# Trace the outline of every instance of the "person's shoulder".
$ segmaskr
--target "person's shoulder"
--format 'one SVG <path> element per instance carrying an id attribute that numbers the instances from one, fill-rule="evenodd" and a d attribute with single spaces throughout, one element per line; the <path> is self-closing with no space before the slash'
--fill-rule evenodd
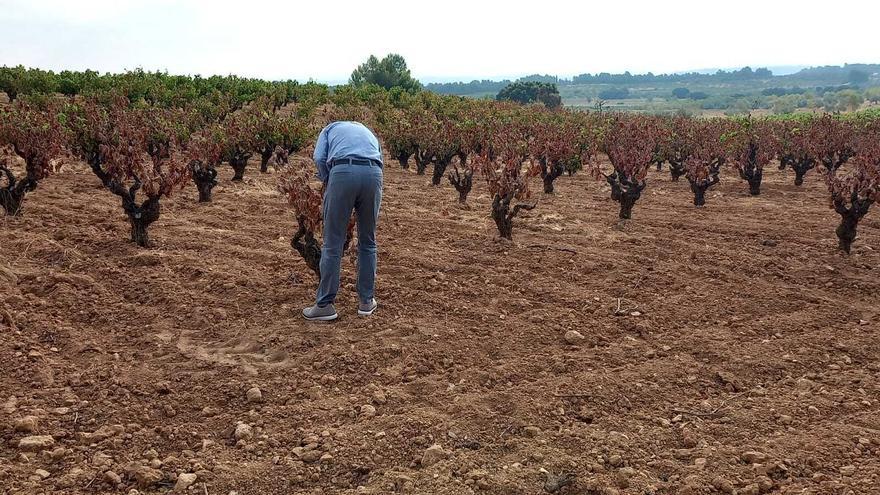
<path id="1" fill-rule="evenodd" d="M 357 121 L 338 121 L 333 124 L 337 124 L 340 129 L 356 130 L 361 132 L 365 131 L 372 132 L 369 127 L 362 123 Z"/>
<path id="2" fill-rule="evenodd" d="M 363 123 L 356 121 L 341 121 L 340 123 L 346 125 L 344 126 L 353 127 L 357 127 L 361 128 L 362 127 L 366 127 Z"/>
<path id="3" fill-rule="evenodd" d="M 362 130 L 364 130 L 372 134 L 373 132 L 371 128 L 365 124 L 357 121 L 351 121 L 350 124 L 351 124 Z"/>
<path id="4" fill-rule="evenodd" d="M 349 128 L 358 125 L 359 123 L 352 121 L 335 121 L 328 124 L 324 129 L 339 128 Z"/>

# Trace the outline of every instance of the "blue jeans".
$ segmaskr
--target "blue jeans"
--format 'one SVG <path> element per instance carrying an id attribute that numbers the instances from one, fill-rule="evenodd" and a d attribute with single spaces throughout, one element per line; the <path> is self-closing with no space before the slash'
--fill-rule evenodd
<path id="1" fill-rule="evenodd" d="M 321 278 L 317 293 L 317 305 L 323 306 L 334 302 L 339 288 L 342 253 L 348 225 L 353 209 L 356 213 L 358 233 L 357 290 L 361 303 L 367 303 L 373 298 L 377 263 L 377 248 L 375 234 L 381 201 L 383 182 L 382 168 L 377 165 L 338 164 L 330 170 L 327 187 L 323 200 L 323 244 L 320 263 Z"/>

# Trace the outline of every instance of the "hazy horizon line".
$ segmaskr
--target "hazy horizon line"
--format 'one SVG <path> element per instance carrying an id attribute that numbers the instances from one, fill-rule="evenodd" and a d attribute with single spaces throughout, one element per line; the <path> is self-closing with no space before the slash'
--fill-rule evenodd
<path id="1" fill-rule="evenodd" d="M 844 67 L 850 65 L 873 65 L 868 62 L 845 62 L 837 64 L 786 64 L 764 65 L 749 65 L 726 67 L 715 67 L 669 71 L 640 71 L 626 70 L 622 72 L 602 70 L 598 71 L 583 71 L 575 73 L 557 74 L 542 73 L 538 71 L 489 75 L 485 76 L 461 75 L 421 75 L 413 74 L 414 78 L 425 84 L 462 83 L 468 83 L 472 81 L 499 81 L 508 80 L 512 81 L 534 75 L 543 75 L 565 79 L 571 79 L 576 76 L 584 74 L 598 74 L 602 73 L 619 74 L 629 72 L 635 76 L 644 75 L 650 73 L 657 75 L 666 74 L 685 74 L 689 73 L 712 74 L 720 70 L 727 71 L 733 71 L 748 67 L 754 69 L 765 68 L 771 71 L 774 76 L 783 76 L 793 74 L 804 69 L 819 67 Z M 50 70 L 57 73 L 65 70 L 81 72 L 87 70 L 93 70 L 99 74 L 118 73 L 140 70 L 147 72 L 162 72 L 175 75 L 210 77 L 217 76 L 234 76 L 267 80 L 267 81 L 292 80 L 305 83 L 310 82 L 331 85 L 339 85 L 348 83 L 348 76 L 342 76 L 320 78 L 312 77 L 298 77 L 292 76 L 277 78 L 235 72 L 207 74 L 192 72 L 179 73 L 165 68 L 151 68 L 141 67 L 127 68 L 123 67 L 119 70 L 100 70 L 89 68 L 52 68 L 38 67 L 21 64 L 12 64 L 2 63 L 6 67 L 22 66 L 28 69 Z"/>

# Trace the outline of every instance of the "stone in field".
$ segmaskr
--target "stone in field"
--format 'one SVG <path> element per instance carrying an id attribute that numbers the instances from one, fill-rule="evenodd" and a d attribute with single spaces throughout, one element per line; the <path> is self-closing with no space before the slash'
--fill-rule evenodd
<path id="1" fill-rule="evenodd" d="M 438 444 L 435 444 L 424 451 L 421 461 L 421 465 L 424 467 L 430 466 L 448 457 L 448 453 L 444 451 L 442 447 Z"/>
<path id="2" fill-rule="evenodd" d="M 18 445 L 21 450 L 30 451 L 37 451 L 46 449 L 52 447 L 55 442 L 53 437 L 48 435 L 39 435 L 35 436 L 28 436 L 21 439 Z"/>
<path id="3" fill-rule="evenodd" d="M 35 433 L 38 428 L 38 418 L 35 416 L 25 416 L 16 420 L 14 428 L 17 432 L 31 433 Z"/>
<path id="4" fill-rule="evenodd" d="M 523 429 L 523 434 L 524 432 L 525 436 L 533 438 L 539 436 L 541 431 L 537 426 L 528 426 Z"/>
<path id="5" fill-rule="evenodd" d="M 745 462 L 751 464 L 758 464 L 766 462 L 768 458 L 767 454 L 761 452 L 755 451 L 748 451 L 741 454 L 741 459 Z"/>
<path id="6" fill-rule="evenodd" d="M 132 463 L 126 467 L 126 472 L 128 476 L 135 479 L 137 484 L 138 488 L 144 489 L 152 487 L 161 482 L 164 478 L 162 471 L 136 463 Z"/>
<path id="7" fill-rule="evenodd" d="M 80 432 L 79 437 L 81 441 L 91 443 L 97 443 L 117 435 L 124 433 L 125 429 L 123 425 L 114 425 L 110 426 L 103 426 L 94 432 L 91 433 L 87 432 Z"/>
<path id="8" fill-rule="evenodd" d="M 322 455 L 323 455 L 321 451 L 317 450 L 308 450 L 301 453 L 299 457 L 303 462 L 312 463 L 317 462 L 321 459 Z"/>
<path id="9" fill-rule="evenodd" d="M 239 422 L 236 426 L 234 432 L 234 438 L 237 440 L 250 440 L 253 436 L 253 431 L 251 427 L 245 423 Z"/>
<path id="10" fill-rule="evenodd" d="M 120 475 L 113 471 L 106 471 L 104 474 L 104 480 L 108 483 L 114 485 L 118 485 L 123 481 Z"/>
<path id="11" fill-rule="evenodd" d="M 252 387 L 247 391 L 246 395 L 247 401 L 253 403 L 257 403 L 262 402 L 263 398 L 261 390 L 257 387 Z"/>
<path id="12" fill-rule="evenodd" d="M 183 492 L 197 481 L 197 475 L 192 473 L 181 473 L 178 477 L 173 490 L 176 492 Z"/>

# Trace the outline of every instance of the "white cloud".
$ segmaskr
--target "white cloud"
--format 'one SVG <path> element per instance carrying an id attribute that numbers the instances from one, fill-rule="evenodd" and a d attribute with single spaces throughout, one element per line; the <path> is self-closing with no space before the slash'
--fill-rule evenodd
<path id="1" fill-rule="evenodd" d="M 737 2 L 616 0 L 612 2 L 510 1 L 447 0 L 442 2 L 336 0 L 332 2 L 160 0 L 78 0 L 0 0 L 0 64 L 18 64 L 56 69 L 70 68 L 115 71 L 127 68 L 166 69 L 172 73 L 235 74 L 273 78 L 344 80 L 369 54 L 402 53 L 416 77 L 453 79 L 513 76 L 536 72 L 564 75 L 598 71 L 665 72 L 698 68 L 797 64 L 816 65 L 878 61 L 874 26 L 880 7 L 876 2 L 839 1 L 832 4 L 797 1 L 742 0 Z"/>

